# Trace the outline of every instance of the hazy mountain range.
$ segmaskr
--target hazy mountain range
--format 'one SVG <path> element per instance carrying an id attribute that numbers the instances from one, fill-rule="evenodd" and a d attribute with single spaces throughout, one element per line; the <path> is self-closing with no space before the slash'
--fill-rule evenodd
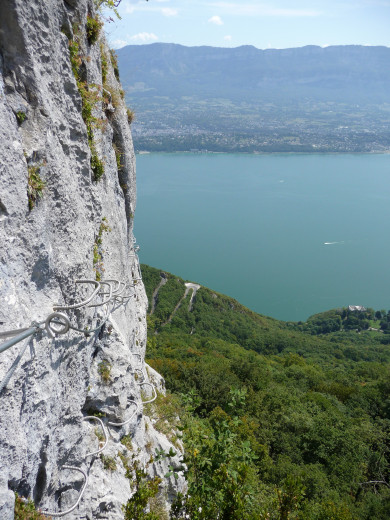
<path id="1" fill-rule="evenodd" d="M 156 135 L 169 135 L 180 142 L 180 135 L 219 135 L 230 136 L 234 133 L 255 135 L 257 139 L 272 132 L 293 134 L 295 141 L 301 136 L 298 146 L 314 144 L 315 148 L 328 148 L 336 129 L 348 127 L 354 146 L 365 147 L 364 134 L 375 134 L 375 139 L 369 138 L 370 146 L 382 149 L 388 145 L 390 104 L 390 47 L 336 46 L 323 48 L 315 46 L 279 50 L 275 49 L 261 50 L 249 45 L 235 48 L 189 47 L 173 44 L 156 43 L 148 45 L 131 45 L 118 50 L 121 77 L 129 104 L 135 108 L 139 118 L 134 133 L 136 138 L 148 138 L 151 143 Z M 302 139 L 307 132 L 311 135 L 306 140 Z M 314 134 L 322 136 L 314 140 Z"/>
<path id="2" fill-rule="evenodd" d="M 348 46 L 336 46 L 323 48 L 315 46 L 279 50 L 275 49 L 260 50 L 252 46 L 245 46 L 234 48 L 189 47 L 173 44 L 156 43 L 148 45 L 131 45 L 123 48 L 118 51 L 122 81 L 130 94 L 150 93 L 175 98 L 182 96 L 221 97 L 239 100 L 245 93 L 245 98 L 275 100 L 282 98 L 287 102 L 294 99 L 303 99 L 308 96 L 316 100 L 326 101 L 363 102 L 389 102 L 390 72 L 390 48 L 382 47 Z"/>

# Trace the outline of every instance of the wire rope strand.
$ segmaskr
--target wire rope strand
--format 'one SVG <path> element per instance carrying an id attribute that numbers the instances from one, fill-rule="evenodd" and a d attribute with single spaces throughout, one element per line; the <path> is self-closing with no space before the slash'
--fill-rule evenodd
<path id="1" fill-rule="evenodd" d="M 140 385 L 138 386 L 146 385 L 152 387 L 152 388 L 154 395 L 152 398 L 146 401 L 142 401 L 142 404 L 147 404 L 152 402 L 156 400 L 157 396 L 157 392 L 155 387 L 154 384 L 147 382 L 141 382 L 136 384 Z"/>
<path id="2" fill-rule="evenodd" d="M 65 511 L 61 512 L 50 512 L 46 510 L 40 512 L 46 516 L 59 517 L 65 516 L 71 512 L 78 506 L 80 502 L 87 485 L 88 481 L 88 476 L 86 472 L 80 468 L 79 468 L 72 466 L 64 465 L 61 469 L 65 469 L 74 470 L 79 472 L 83 475 L 84 479 L 84 483 L 79 495 L 79 496 L 76 502 L 72 507 Z"/>
<path id="3" fill-rule="evenodd" d="M 24 330 L 25 331 L 12 338 L 6 341 L 0 345 L 0 353 L 4 352 L 5 351 L 19 342 L 22 341 L 32 335 L 36 333 L 39 329 L 38 325 L 34 326 Z"/>
<path id="4" fill-rule="evenodd" d="M 105 438 L 105 442 L 102 448 L 99 448 L 97 451 L 85 454 L 85 458 L 86 458 L 90 456 L 96 455 L 102 452 L 106 447 L 108 442 L 108 438 L 107 433 L 105 429 L 103 421 L 98 417 L 94 416 L 85 416 L 82 421 L 89 420 L 93 420 L 97 421 L 100 425 L 102 429 Z"/>
<path id="5" fill-rule="evenodd" d="M 6 338 L 12 336 L 14 336 L 20 334 L 25 331 L 29 329 L 31 327 L 23 327 L 25 328 L 21 328 L 7 331 L 0 332 L 0 338 Z"/>
<path id="6" fill-rule="evenodd" d="M 24 345 L 15 359 L 3 380 L 0 385 L 0 393 L 1 393 L 4 387 L 8 384 L 18 365 L 24 354 L 25 350 L 26 350 L 30 340 L 29 336 L 26 340 Z"/>
<path id="7" fill-rule="evenodd" d="M 99 283 L 110 286 L 109 287 L 109 294 L 108 298 L 104 301 L 100 303 L 94 304 L 89 304 L 88 307 L 97 307 L 102 306 L 110 302 L 112 297 L 112 288 L 111 283 L 110 283 L 107 281 L 102 281 Z M 103 296 L 104 295 L 108 293 L 102 292 Z"/>
<path id="8" fill-rule="evenodd" d="M 53 310 L 68 310 L 80 308 L 87 305 L 98 293 L 99 292 L 101 287 L 100 282 L 93 280 L 81 279 L 83 280 L 76 280 L 75 283 L 78 284 L 94 284 L 96 288 L 89 296 L 88 298 L 79 303 L 78 303 L 71 305 L 57 305 L 53 306 Z"/>
<path id="9" fill-rule="evenodd" d="M 117 426 L 115 427 L 123 426 L 127 424 L 132 420 L 134 416 L 139 410 L 139 406 L 137 402 L 133 400 L 129 400 L 129 402 L 135 404 L 136 406 L 135 410 L 129 418 L 123 422 L 117 423 L 112 422 L 108 422 L 109 425 L 112 426 Z"/>
<path id="10" fill-rule="evenodd" d="M 122 294 L 126 287 L 126 283 L 115 279 L 107 279 L 106 282 L 112 283 L 116 282 L 117 286 L 114 290 L 113 288 L 113 294 L 116 298 L 116 296 L 120 296 Z M 121 285 L 123 285 L 122 289 L 121 286 Z"/>

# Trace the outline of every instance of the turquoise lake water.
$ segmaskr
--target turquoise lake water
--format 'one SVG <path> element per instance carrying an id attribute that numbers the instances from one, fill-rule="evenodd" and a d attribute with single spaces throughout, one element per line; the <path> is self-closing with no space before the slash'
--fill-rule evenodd
<path id="1" fill-rule="evenodd" d="M 339 306 L 360 305 L 389 310 L 390 306 L 390 155 L 302 155 L 296 154 L 252 155 L 230 154 L 148 154 L 137 156 L 137 175 L 138 199 L 135 220 L 135 233 L 140 247 L 140 261 L 165 270 L 233 297 L 256 312 L 285 320 L 303 320 L 315 313 Z"/>

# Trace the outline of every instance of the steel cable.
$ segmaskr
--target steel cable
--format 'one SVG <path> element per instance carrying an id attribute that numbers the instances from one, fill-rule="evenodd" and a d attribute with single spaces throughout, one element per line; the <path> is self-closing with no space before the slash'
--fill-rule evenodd
<path id="1" fill-rule="evenodd" d="M 59 517 L 65 516 L 71 512 L 78 506 L 80 502 L 87 485 L 88 481 L 88 476 L 86 472 L 80 468 L 76 468 L 78 467 L 64 465 L 61 469 L 67 469 L 77 471 L 81 473 L 83 475 L 84 479 L 84 483 L 79 495 L 79 496 L 76 502 L 72 507 L 65 511 L 61 512 L 50 512 L 46 510 L 40 512 L 46 516 Z"/>
<path id="2" fill-rule="evenodd" d="M 139 406 L 137 402 L 133 400 L 131 400 L 127 401 L 136 405 L 136 408 L 133 413 L 128 419 L 123 422 L 116 423 L 112 422 L 109 421 L 108 423 L 109 425 L 117 427 L 126 425 L 127 424 L 133 419 L 134 415 L 138 412 L 139 408 Z"/>
<path id="3" fill-rule="evenodd" d="M 87 416 L 83 418 L 83 421 L 88 420 L 93 420 L 97 421 L 100 425 L 102 429 L 105 438 L 105 442 L 102 448 L 99 448 L 97 451 L 86 454 L 85 457 L 86 458 L 90 456 L 96 455 L 102 452 L 106 447 L 108 442 L 108 438 L 104 425 L 103 421 L 98 417 L 94 416 Z"/>

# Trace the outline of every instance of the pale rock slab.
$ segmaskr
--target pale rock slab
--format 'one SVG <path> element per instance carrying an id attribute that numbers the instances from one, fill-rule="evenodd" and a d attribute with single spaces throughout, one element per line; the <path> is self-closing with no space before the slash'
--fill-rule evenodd
<path id="1" fill-rule="evenodd" d="M 82 102 L 70 64 L 68 42 L 76 23 L 79 27 L 85 81 L 102 89 L 100 41 L 108 54 L 104 37 L 91 47 L 86 41 L 85 28 L 87 14 L 94 14 L 93 1 L 86 0 L 0 0 L 0 332 L 28 326 L 34 321 L 44 321 L 57 303 L 74 303 L 85 297 L 91 289 L 85 285 L 75 285 L 77 279 L 94 279 L 93 248 L 103 217 L 111 230 L 102 234 L 101 252 L 105 278 L 131 283 L 139 269 L 134 250 L 132 225 L 136 202 L 135 156 L 124 103 L 120 101 L 114 112 L 100 103 L 93 114 L 100 122 L 94 133 L 95 148 L 106 169 L 100 182 L 93 181 L 86 127 L 81 115 Z M 0 395 L 0 519 L 13 519 L 14 491 L 21 496 L 33 498 L 39 508 L 55 512 L 64 511 L 75 503 L 83 482 L 81 473 L 62 468 L 66 465 L 78 467 L 88 474 L 88 484 L 78 507 L 64 518 L 71 519 L 123 519 L 122 507 L 131 494 L 131 487 L 117 453 L 125 448 L 120 442 L 122 435 L 130 435 L 141 460 L 146 463 L 150 456 L 145 446 L 169 450 L 170 442 L 154 429 L 149 419 L 144 417 L 140 389 L 135 376 L 137 367 L 143 369 L 146 343 L 146 294 L 140 280 L 129 299 L 115 310 L 100 331 L 86 335 L 73 331 L 52 340 L 44 335 L 31 339 L 15 373 Z M 108 428 L 108 444 L 103 454 L 117 460 L 117 471 L 106 471 L 99 456 L 85 456 L 100 446 L 94 430 L 99 426 L 82 419 L 92 412 L 103 414 L 103 423 L 125 421 L 134 411 L 133 399 L 138 405 L 137 412 L 126 426 Z M 40 164 L 40 175 L 46 185 L 42 197 L 30 212 L 28 205 L 28 168 Z M 0 354 L 0 382 L 4 377 L 23 345 L 19 344 Z M 164 493 L 171 499 L 177 489 L 184 489 L 184 479 L 167 482 Z M 81 326 L 94 309 L 83 309 L 72 314 L 72 320 Z M 99 364 L 105 360 L 111 366 L 110 381 L 105 384 L 99 372 Z M 168 461 L 153 464 L 150 472 L 162 477 L 168 470 Z M 113 88 L 120 89 L 108 59 L 108 82 Z M 122 166 L 118 173 L 113 142 L 120 148 Z M 159 390 L 163 390 L 161 380 L 149 369 L 152 378 Z M 16 119 L 19 111 L 25 115 L 23 122 Z"/>

